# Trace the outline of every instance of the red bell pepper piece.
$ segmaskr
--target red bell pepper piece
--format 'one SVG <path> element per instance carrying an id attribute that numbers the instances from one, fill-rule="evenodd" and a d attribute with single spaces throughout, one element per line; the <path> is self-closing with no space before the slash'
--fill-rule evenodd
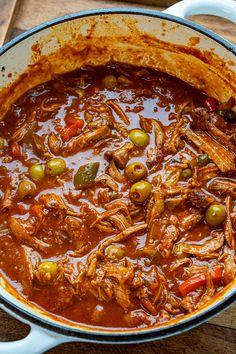
<path id="1" fill-rule="evenodd" d="M 205 102 L 205 106 L 211 111 L 212 111 L 212 112 L 217 110 L 218 103 L 217 100 L 211 97 L 208 97 Z"/>
<path id="2" fill-rule="evenodd" d="M 17 204 L 17 208 L 19 213 L 21 214 L 25 214 L 27 210 L 26 209 L 22 204 Z"/>
<path id="3" fill-rule="evenodd" d="M 32 215 L 33 213 L 38 219 L 42 219 L 43 215 L 44 215 L 43 212 L 44 207 L 42 205 L 38 204 L 34 204 L 31 208 Z"/>
<path id="4" fill-rule="evenodd" d="M 204 273 L 199 273 L 192 276 L 179 285 L 179 291 L 182 297 L 186 296 L 188 293 L 193 291 L 206 284 L 206 278 Z M 212 278 L 213 282 L 216 283 L 220 282 L 222 279 L 222 269 L 219 267 L 211 270 L 210 271 Z"/>
<path id="5" fill-rule="evenodd" d="M 82 119 L 76 118 L 70 115 L 68 115 L 68 117 L 67 115 L 65 119 L 67 126 L 68 126 L 76 124 L 78 128 L 83 128 L 84 124 L 84 121 Z"/>
<path id="6" fill-rule="evenodd" d="M 84 122 L 82 119 L 79 119 L 69 116 L 66 118 L 67 126 L 61 130 L 61 137 L 64 142 L 69 140 L 78 133 L 79 130 L 83 128 Z"/>
<path id="7" fill-rule="evenodd" d="M 10 147 L 11 151 L 11 155 L 14 157 L 20 157 L 21 155 L 21 150 L 20 146 L 17 142 L 13 142 Z"/>

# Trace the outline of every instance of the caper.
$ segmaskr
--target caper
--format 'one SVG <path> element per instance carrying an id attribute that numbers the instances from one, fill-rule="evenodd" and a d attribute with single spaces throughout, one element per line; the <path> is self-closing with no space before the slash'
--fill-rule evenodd
<path id="1" fill-rule="evenodd" d="M 132 129 L 129 135 L 130 140 L 137 146 L 142 147 L 143 147 L 147 146 L 149 143 L 149 137 L 147 133 L 140 129 Z"/>
<path id="2" fill-rule="evenodd" d="M 110 245 L 105 249 L 105 253 L 107 257 L 113 260 L 116 259 L 120 259 L 124 257 L 124 253 L 125 253 L 123 248 L 121 246 L 115 245 Z"/>
<path id="3" fill-rule="evenodd" d="M 46 261 L 41 263 L 40 264 L 38 268 L 38 269 L 40 276 L 44 276 L 48 274 L 51 276 L 49 277 L 55 277 L 58 271 L 58 266 L 56 262 L 50 261 Z"/>
<path id="4" fill-rule="evenodd" d="M 188 179 L 192 177 L 192 170 L 189 168 L 187 168 L 182 171 L 182 176 L 184 179 Z"/>
<path id="5" fill-rule="evenodd" d="M 144 178 L 146 178 L 147 174 L 147 170 L 145 166 L 140 162 L 134 162 L 126 166 L 125 170 L 125 174 L 128 179 L 132 181 L 136 181 L 140 180 Z"/>
<path id="6" fill-rule="evenodd" d="M 46 173 L 49 175 L 54 176 L 59 175 L 64 172 L 66 168 L 66 164 L 64 160 L 61 158 L 54 158 L 50 160 L 46 163 Z"/>
<path id="7" fill-rule="evenodd" d="M 206 153 L 207 154 L 199 155 L 197 159 L 198 165 L 202 166 L 206 166 L 209 162 L 209 155 Z"/>
<path id="8" fill-rule="evenodd" d="M 152 188 L 152 186 L 149 182 L 145 181 L 139 181 L 132 185 L 131 189 L 130 190 L 130 197 L 134 202 L 141 203 L 145 201 L 149 196 L 151 192 Z"/>
<path id="9" fill-rule="evenodd" d="M 6 148 L 7 143 L 6 139 L 2 137 L 0 137 L 0 150 L 4 150 L 5 146 Z"/>
<path id="10" fill-rule="evenodd" d="M 220 204 L 211 204 L 206 211 L 205 215 L 205 219 L 208 224 L 209 225 L 213 227 L 220 225 L 224 220 L 226 216 L 226 211 L 224 206 Z"/>
<path id="11" fill-rule="evenodd" d="M 35 184 L 33 182 L 24 180 L 26 181 L 21 181 L 18 186 L 18 195 L 20 199 L 23 199 L 27 197 L 31 197 L 35 195 L 37 190 Z"/>
<path id="12" fill-rule="evenodd" d="M 115 88 L 117 84 L 117 80 L 115 76 L 113 75 L 105 75 L 102 80 L 102 83 L 105 88 L 109 89 L 113 89 Z"/>
<path id="13" fill-rule="evenodd" d="M 44 169 L 43 165 L 39 164 L 33 164 L 29 169 L 29 173 L 30 177 L 32 180 L 37 182 L 42 180 L 44 177 Z"/>

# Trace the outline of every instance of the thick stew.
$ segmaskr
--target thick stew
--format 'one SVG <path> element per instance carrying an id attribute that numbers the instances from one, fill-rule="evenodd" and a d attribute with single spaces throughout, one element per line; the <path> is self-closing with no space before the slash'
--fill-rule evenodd
<path id="1" fill-rule="evenodd" d="M 192 87 L 168 75 L 150 70 L 111 63 L 103 67 L 89 67 L 61 76 L 55 75 L 53 80 L 30 90 L 19 99 L 0 122 L 0 263 L 1 273 L 25 299 L 49 312 L 71 321 L 88 325 L 112 328 L 131 328 L 155 326 L 199 309 L 235 278 L 236 178 L 236 118 L 233 110 L 235 103 L 233 98 L 223 104 L 206 96 Z"/>

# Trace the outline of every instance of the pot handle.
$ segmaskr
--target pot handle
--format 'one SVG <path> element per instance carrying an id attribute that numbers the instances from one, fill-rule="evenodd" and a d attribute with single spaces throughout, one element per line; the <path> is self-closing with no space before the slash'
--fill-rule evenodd
<path id="1" fill-rule="evenodd" d="M 22 354 L 41 354 L 49 349 L 54 347 L 62 343 L 72 341 L 65 337 L 54 334 L 50 332 L 44 330 L 36 326 L 31 326 L 31 329 L 28 335 L 23 339 L 15 341 L 7 342 L 0 342 L 0 354 L 9 354 L 13 353 Z"/>
<path id="2" fill-rule="evenodd" d="M 193 15 L 198 15 L 202 14 L 223 17 L 236 23 L 236 1 L 232 0 L 184 0 L 177 3 L 162 12 L 183 18 Z"/>

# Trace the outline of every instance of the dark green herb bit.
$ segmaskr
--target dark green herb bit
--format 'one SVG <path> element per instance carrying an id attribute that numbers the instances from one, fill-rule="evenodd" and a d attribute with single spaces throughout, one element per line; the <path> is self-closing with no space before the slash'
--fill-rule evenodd
<path id="1" fill-rule="evenodd" d="M 86 188 L 92 186 L 94 182 L 99 168 L 99 163 L 97 162 L 93 162 L 95 163 L 89 163 L 80 167 L 74 177 L 74 185 L 76 189 L 81 189 Z"/>
<path id="2" fill-rule="evenodd" d="M 228 121 L 230 121 L 235 119 L 235 113 L 232 111 L 228 111 L 227 116 L 226 117 Z"/>
<path id="3" fill-rule="evenodd" d="M 234 120 L 236 117 L 235 113 L 233 112 L 235 111 L 223 109 L 221 110 L 219 110 L 218 113 L 219 115 L 225 119 L 225 120 L 230 121 Z"/>

